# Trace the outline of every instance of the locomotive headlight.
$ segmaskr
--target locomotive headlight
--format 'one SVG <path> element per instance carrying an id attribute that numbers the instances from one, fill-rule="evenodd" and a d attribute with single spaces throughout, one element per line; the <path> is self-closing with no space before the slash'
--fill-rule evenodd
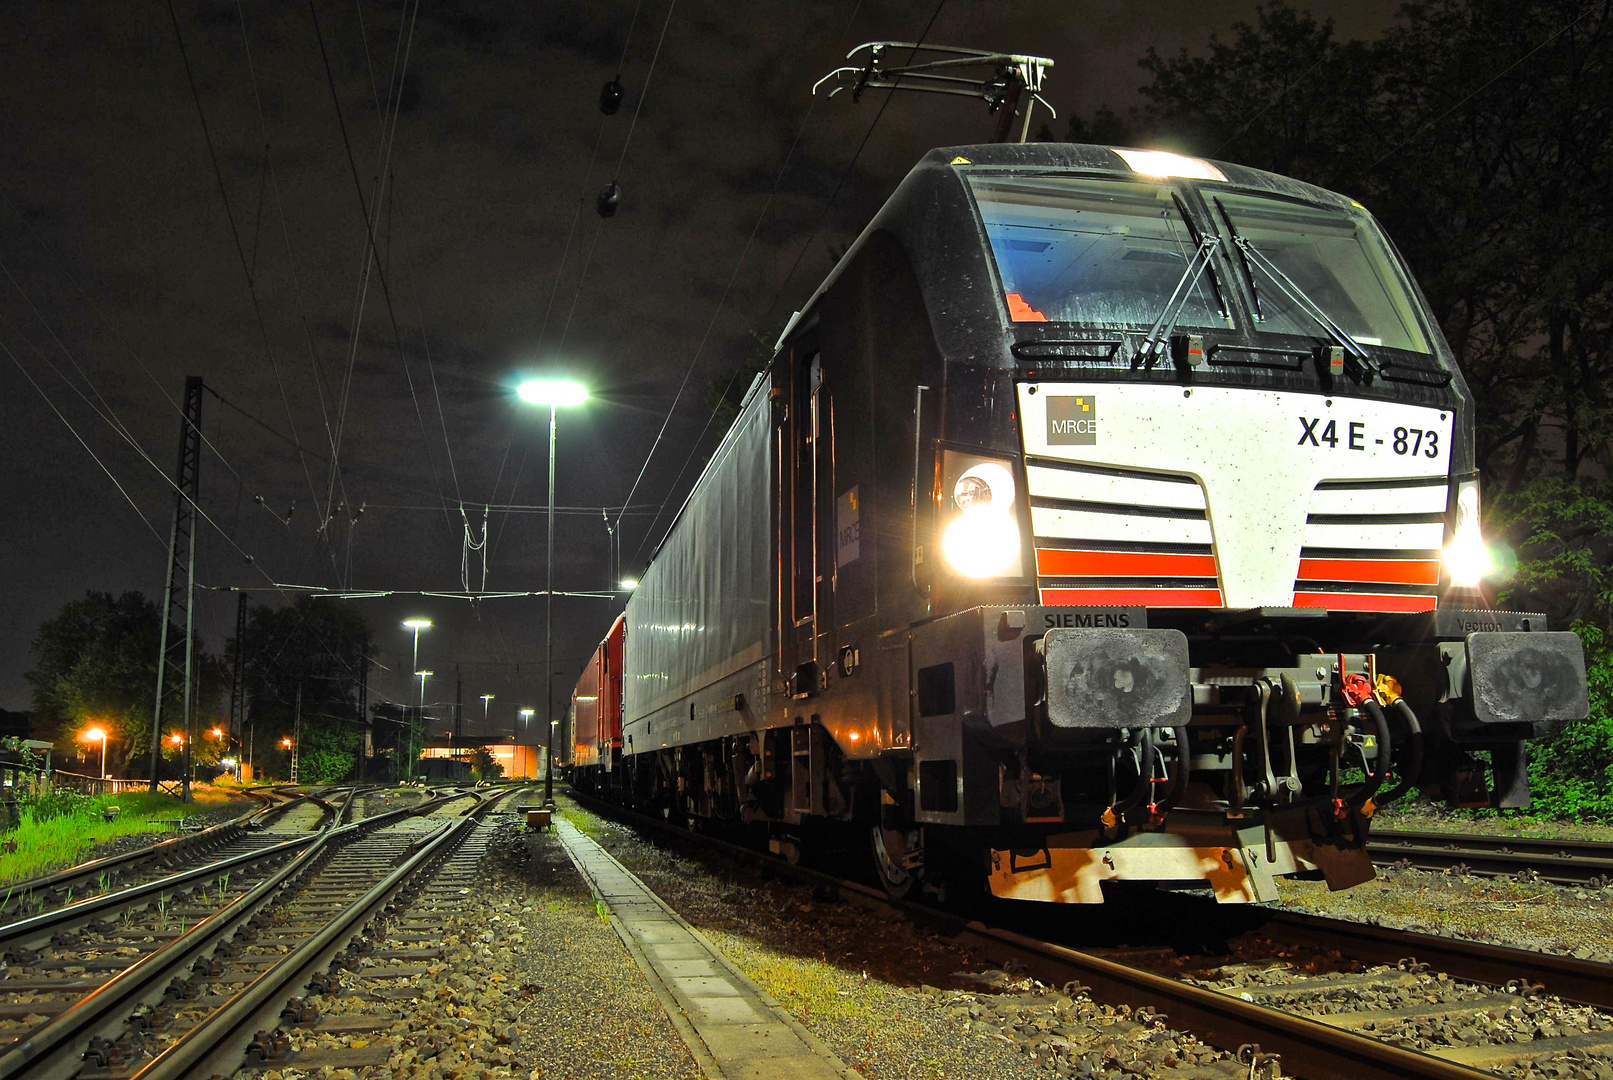
<path id="1" fill-rule="evenodd" d="M 1479 485 L 1477 481 L 1466 481 L 1458 486 L 1455 527 L 1451 539 L 1444 552 L 1444 563 L 1452 585 L 1461 588 L 1476 588 L 1484 577 L 1493 571 L 1493 564 L 1489 550 L 1483 539 L 1480 522 Z"/>
<path id="2" fill-rule="evenodd" d="M 1004 511 L 1011 506 L 1016 491 L 1011 472 L 1004 465 L 994 462 L 983 462 L 970 468 L 959 477 L 954 486 L 954 499 L 959 509 L 967 512 L 985 510 L 994 506 Z"/>
<path id="3" fill-rule="evenodd" d="M 942 537 L 942 549 L 947 562 L 956 573 L 971 578 L 991 578 L 1020 573 L 1021 539 L 1015 504 L 1016 487 L 1012 473 L 1006 465 L 993 461 L 978 461 L 957 476 L 952 492 L 956 511 L 945 527 Z"/>

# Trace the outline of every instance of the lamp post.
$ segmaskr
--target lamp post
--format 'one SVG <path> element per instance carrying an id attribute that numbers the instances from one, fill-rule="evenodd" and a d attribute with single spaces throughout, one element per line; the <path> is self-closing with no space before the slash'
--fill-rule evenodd
<path id="1" fill-rule="evenodd" d="M 490 728 L 490 719 L 489 715 L 490 707 L 490 703 L 496 696 L 492 694 L 484 694 L 480 696 L 484 703 L 484 728 Z"/>
<path id="2" fill-rule="evenodd" d="M 418 671 L 418 655 L 419 635 L 421 630 L 431 628 L 433 624 L 431 620 L 423 618 L 414 618 L 404 621 L 402 625 L 413 632 L 413 662 L 411 670 Z"/>
<path id="3" fill-rule="evenodd" d="M 553 802 L 551 793 L 552 789 L 553 769 L 552 753 L 556 729 L 559 725 L 559 720 L 551 719 L 549 726 L 549 737 L 548 742 L 549 750 L 546 755 L 545 772 L 546 803 L 552 806 Z"/>
<path id="4" fill-rule="evenodd" d="M 545 711 L 549 724 L 546 754 L 545 805 L 552 806 L 553 695 L 552 690 L 552 628 L 557 411 L 558 407 L 579 405 L 588 399 L 588 391 L 578 383 L 553 380 L 529 380 L 520 384 L 517 389 L 518 397 L 529 403 L 548 406 L 550 411 L 548 467 L 548 509 L 546 561 L 547 565 L 544 666 L 546 673 Z"/>
<path id="5" fill-rule="evenodd" d="M 106 766 L 106 745 L 108 738 L 108 734 L 105 729 L 98 727 L 92 727 L 85 732 L 82 737 L 86 742 L 99 742 L 101 750 L 101 760 L 100 777 L 103 781 L 107 779 Z"/>
<path id="6" fill-rule="evenodd" d="M 403 621 L 402 625 L 413 632 L 413 660 L 411 669 L 421 680 L 419 699 L 419 709 L 415 722 L 409 725 L 409 748 L 412 752 L 416 725 L 424 722 L 423 708 L 424 704 L 425 677 L 432 673 L 420 671 L 418 660 L 419 638 L 421 630 L 431 628 L 433 624 L 430 619 L 418 617 Z M 400 752 L 396 764 L 400 773 L 403 763 L 404 754 Z M 395 777 L 395 781 L 401 782 L 403 778 L 399 775 Z"/>
<path id="7" fill-rule="evenodd" d="M 529 734 L 531 720 L 535 714 L 535 710 L 531 708 L 523 708 L 518 711 L 519 720 L 526 724 L 526 729 Z M 519 747 L 520 732 L 516 732 L 516 743 Z"/>
<path id="8" fill-rule="evenodd" d="M 414 673 L 420 678 L 417 719 L 417 725 L 424 726 L 425 722 L 424 709 L 424 700 L 427 680 L 434 672 L 430 670 L 418 670 Z M 411 755 L 415 752 L 413 740 L 416 724 L 410 724 L 410 747 Z M 411 770 L 413 760 L 411 756 L 410 764 Z"/>

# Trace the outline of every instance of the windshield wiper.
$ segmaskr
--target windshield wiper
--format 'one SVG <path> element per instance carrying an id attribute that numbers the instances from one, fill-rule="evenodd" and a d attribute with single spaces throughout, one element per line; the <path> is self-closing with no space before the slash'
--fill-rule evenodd
<path id="1" fill-rule="evenodd" d="M 1251 292 L 1254 299 L 1256 316 L 1261 318 L 1259 291 L 1254 279 L 1253 269 L 1257 267 L 1265 273 L 1275 286 L 1322 328 L 1329 337 L 1346 351 L 1368 372 L 1374 375 L 1382 375 L 1382 369 L 1369 355 L 1364 347 L 1335 321 L 1268 257 L 1247 238 L 1241 235 L 1224 207 L 1216 200 L 1217 206 L 1242 257 Z"/>
<path id="2" fill-rule="evenodd" d="M 1165 304 L 1143 341 L 1133 367 L 1140 362 L 1150 369 L 1168 347 L 1171 336 L 1181 312 L 1197 283 L 1211 263 L 1213 255 L 1221 240 L 1216 234 L 1203 237 Z"/>

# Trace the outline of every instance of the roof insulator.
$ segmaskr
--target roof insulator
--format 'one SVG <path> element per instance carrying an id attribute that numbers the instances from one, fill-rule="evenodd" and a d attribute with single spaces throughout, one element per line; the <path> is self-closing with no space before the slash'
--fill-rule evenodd
<path id="1" fill-rule="evenodd" d="M 603 218 L 613 217 L 616 212 L 621 198 L 621 189 L 616 182 L 612 181 L 600 190 L 596 200 L 596 208 L 599 215 Z"/>
<path id="2" fill-rule="evenodd" d="M 600 93 L 599 106 L 602 113 L 606 115 L 613 115 L 618 112 L 624 97 L 624 89 L 620 81 L 621 77 L 617 76 L 603 85 Z"/>

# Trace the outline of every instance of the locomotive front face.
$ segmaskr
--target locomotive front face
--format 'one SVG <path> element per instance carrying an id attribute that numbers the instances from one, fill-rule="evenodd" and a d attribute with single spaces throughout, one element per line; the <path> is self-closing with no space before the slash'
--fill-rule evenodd
<path id="1" fill-rule="evenodd" d="M 962 609 L 914 631 L 916 821 L 1009 827 L 991 853 L 991 888 L 1003 897 L 1097 901 L 1103 879 L 1207 882 L 1222 900 L 1269 899 L 1273 875 L 1318 871 L 1338 888 L 1370 877 L 1365 825 L 1377 805 L 1417 784 L 1459 802 L 1490 801 L 1474 748 L 1492 752 L 1497 804 L 1527 802 L 1523 739 L 1586 709 L 1581 648 L 1575 635 L 1546 633 L 1541 616 L 1487 611 L 1479 587 L 1490 566 L 1479 530 L 1469 397 L 1436 326 L 1376 222 L 1353 201 L 1275 177 L 1167 155 L 1111 150 L 1111 166 L 1063 170 L 958 157 L 951 163 L 974 211 L 1007 355 L 979 393 L 1010 398 L 1017 446 L 943 433 L 936 466 L 934 543 L 946 564 L 936 586 L 1023 587 L 1037 602 Z M 926 681 L 958 652 L 984 672 L 977 690 L 959 677 L 926 709 Z M 970 372 L 960 368 L 947 393 L 967 397 Z M 1517 694 L 1528 667 L 1540 692 Z"/>
<path id="2" fill-rule="evenodd" d="M 964 172 L 987 239 L 1010 324 L 1059 324 L 1071 334 L 1014 343 L 1032 357 L 1016 383 L 1035 571 L 1042 603 L 1224 609 L 1292 607 L 1338 611 L 1417 612 L 1436 608 L 1450 492 L 1456 399 L 1410 291 L 1379 231 L 1361 210 L 1236 191 L 1206 162 L 1193 178 L 1152 181 Z M 1353 394 L 1358 375 L 1415 371 L 1423 384 L 1446 392 L 1430 403 Z M 1129 381 L 1114 368 L 1184 374 L 1185 378 Z M 961 506 L 953 531 L 964 531 L 973 515 Z M 1216 385 L 1228 367 L 1241 376 L 1235 385 Z M 1265 367 L 1286 378 L 1259 379 Z M 1050 368 L 1057 382 L 1036 378 Z"/>

